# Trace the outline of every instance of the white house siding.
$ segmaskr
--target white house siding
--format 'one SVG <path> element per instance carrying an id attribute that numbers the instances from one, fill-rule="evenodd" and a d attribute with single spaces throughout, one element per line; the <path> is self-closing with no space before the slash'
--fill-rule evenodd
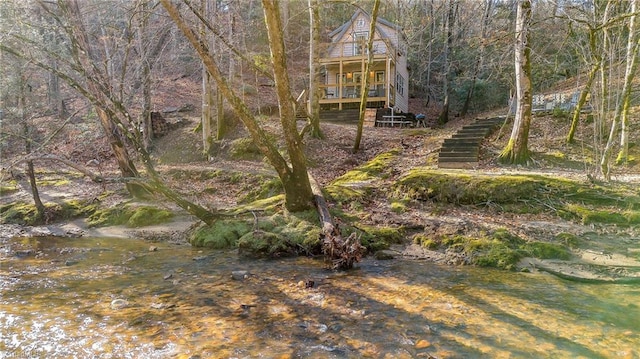
<path id="1" fill-rule="evenodd" d="M 374 55 L 387 54 L 392 59 L 389 67 L 383 64 L 381 69 L 379 60 L 375 70 L 384 70 L 387 79 L 387 83 L 393 86 L 394 92 L 393 96 L 395 109 L 408 112 L 408 100 L 409 78 L 407 66 L 406 42 L 402 33 L 397 30 L 396 26 L 383 19 L 378 19 L 374 36 Z M 349 62 L 347 57 L 360 56 L 355 51 L 356 33 L 368 33 L 370 26 L 369 16 L 358 9 L 351 20 L 335 30 L 330 35 L 332 40 L 327 57 L 332 58 L 343 58 L 343 74 L 349 72 L 361 72 L 361 62 Z M 337 98 L 339 94 L 337 75 L 340 71 L 337 60 L 333 65 L 326 67 L 326 84 L 336 86 L 327 88 L 327 98 Z M 403 80 L 403 86 L 399 87 L 398 74 Z M 387 48 L 389 43 L 393 48 Z"/>
<path id="2" fill-rule="evenodd" d="M 396 83 L 396 100 L 395 107 L 400 110 L 404 112 L 408 112 L 408 100 L 409 96 L 408 92 L 409 86 L 409 76 L 407 66 L 407 58 L 406 53 L 401 53 L 401 55 L 396 58 L 397 63 L 396 70 L 396 81 L 399 73 L 404 79 L 404 88 L 403 93 L 399 93 L 399 89 Z"/>

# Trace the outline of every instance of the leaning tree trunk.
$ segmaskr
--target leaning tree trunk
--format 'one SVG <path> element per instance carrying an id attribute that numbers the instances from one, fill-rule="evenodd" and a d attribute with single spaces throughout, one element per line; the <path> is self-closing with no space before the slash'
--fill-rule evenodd
<path id="1" fill-rule="evenodd" d="M 528 147 L 528 136 L 531 119 L 532 99 L 531 72 L 530 54 L 531 50 L 528 42 L 531 17 L 531 0 L 519 0 L 517 12 L 516 23 L 515 60 L 516 88 L 516 96 L 517 106 L 513 129 L 508 143 L 499 156 L 499 161 L 508 164 L 526 164 L 530 159 L 530 153 Z"/>
<path id="2" fill-rule="evenodd" d="M 200 39 L 198 35 L 187 23 L 170 0 L 160 0 L 169 15 L 197 52 L 200 57 L 206 65 L 209 72 L 215 80 L 218 88 L 222 93 L 246 128 L 257 147 L 277 172 L 285 191 L 285 207 L 292 212 L 305 210 L 313 208 L 312 199 L 312 193 L 306 169 L 306 160 L 302 146 L 302 139 L 297 132 L 294 108 L 294 100 L 289 89 L 282 36 L 280 18 L 277 14 L 276 5 L 264 0 L 265 16 L 269 32 L 269 39 L 275 71 L 276 86 L 281 112 L 281 122 L 291 164 L 288 163 L 268 136 L 246 104 L 233 91 L 212 55 L 208 45 Z"/>
<path id="3" fill-rule="evenodd" d="M 629 21 L 629 36 L 627 48 L 627 73 L 625 73 L 625 86 L 622 99 L 623 103 L 621 124 L 620 145 L 620 150 L 616 159 L 616 163 L 620 164 L 627 163 L 629 155 L 628 156 L 629 144 L 629 129 L 630 121 L 629 117 L 631 85 L 635 76 L 636 67 L 635 65 L 638 52 L 639 40 L 636 28 L 636 23 L 637 0 L 632 0 L 630 13 L 634 14 Z"/>
<path id="4" fill-rule="evenodd" d="M 610 180 L 611 171 L 609 163 L 611 153 L 613 149 L 615 138 L 617 135 L 617 130 L 621 120 L 627 117 L 629 112 L 632 83 L 635 72 L 635 58 L 637 54 L 638 45 L 635 34 L 635 15 L 630 17 L 629 25 L 629 29 L 626 58 L 626 65 L 624 81 L 621 98 L 617 104 L 608 139 L 602 155 L 600 166 L 602 175 L 606 180 Z M 631 4 L 632 12 L 635 14 L 636 0 L 632 0 Z M 619 155 L 618 160 L 622 157 Z"/>
<path id="5" fill-rule="evenodd" d="M 573 114 L 571 125 L 567 137 L 567 143 L 573 143 L 576 130 L 579 122 L 581 111 L 585 104 L 592 85 L 595 78 L 600 68 L 601 64 L 600 58 L 598 59 L 588 74 L 587 81 L 584 86 L 581 92 L 576 105 L 574 109 Z"/>
<path id="6" fill-rule="evenodd" d="M 380 4 L 380 0 L 375 0 L 372 13 L 367 46 L 367 60 L 362 77 L 360 108 L 358 126 L 353 151 L 355 154 L 359 149 L 363 130 L 366 107 L 368 96 L 369 83 L 370 79 L 369 73 L 373 60 L 373 43 L 375 32 L 378 12 Z"/>
<path id="7" fill-rule="evenodd" d="M 36 210 L 36 221 L 40 222 L 44 219 L 45 215 L 45 206 L 41 200 L 37 186 L 34 169 L 33 160 L 30 159 L 26 161 L 26 173 L 29 180 L 30 187 Z M 23 114 L 23 133 L 25 141 L 25 150 L 28 155 L 31 151 L 31 139 L 29 127 L 26 120 Z M 21 96 L 20 103 L 19 107 L 23 107 L 21 112 L 24 114 L 24 97 Z"/>
<path id="8" fill-rule="evenodd" d="M 92 70 L 94 67 L 93 63 L 98 62 L 97 58 L 93 52 L 87 34 L 81 21 L 81 14 L 77 0 L 72 0 L 67 3 L 62 1 L 60 3 L 69 16 L 73 33 L 72 42 L 73 52 L 76 59 L 82 66 L 86 78 L 90 79 L 87 83 L 87 89 L 95 96 L 102 99 L 101 103 L 107 103 L 101 90 L 95 80 L 99 79 L 103 86 L 107 86 L 108 82 L 106 78 L 100 74 Z M 135 178 L 140 177 L 138 172 L 128 153 L 121 136 L 121 132 L 104 109 L 100 108 L 96 105 L 95 109 L 108 139 L 121 173 L 124 178 Z M 144 197 L 148 196 L 148 191 L 142 186 L 133 182 L 127 182 L 126 187 L 130 194 L 135 197 Z"/>

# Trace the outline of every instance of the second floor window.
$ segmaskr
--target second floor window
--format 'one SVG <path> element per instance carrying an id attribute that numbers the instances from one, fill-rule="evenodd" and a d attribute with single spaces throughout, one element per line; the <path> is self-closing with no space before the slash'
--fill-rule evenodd
<path id="1" fill-rule="evenodd" d="M 353 37 L 354 39 L 354 55 L 362 55 L 366 46 L 368 40 L 369 34 L 368 32 L 356 32 Z"/>
<path id="2" fill-rule="evenodd" d="M 404 95 L 404 78 L 399 73 L 397 76 L 396 87 L 397 94 Z"/>

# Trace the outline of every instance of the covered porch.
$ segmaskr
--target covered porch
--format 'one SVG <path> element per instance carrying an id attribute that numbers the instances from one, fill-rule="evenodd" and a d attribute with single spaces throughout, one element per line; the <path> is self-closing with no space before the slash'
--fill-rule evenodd
<path id="1" fill-rule="evenodd" d="M 364 77 L 369 76 L 367 108 L 381 108 L 393 106 L 395 102 L 395 92 L 393 82 L 396 64 L 394 58 L 380 49 L 387 49 L 386 45 L 374 47 L 373 65 L 366 75 L 365 70 L 367 57 L 363 42 L 343 43 L 338 49 L 332 49 L 332 57 L 321 58 L 320 62 L 321 66 L 322 79 L 320 87 L 321 96 L 320 105 L 322 110 L 338 110 L 359 108 L 360 99 Z"/>

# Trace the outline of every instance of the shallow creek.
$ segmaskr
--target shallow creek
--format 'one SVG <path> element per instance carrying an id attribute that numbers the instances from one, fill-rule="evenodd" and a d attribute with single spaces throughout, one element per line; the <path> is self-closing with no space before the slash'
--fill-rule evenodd
<path id="1" fill-rule="evenodd" d="M 193 249 L 189 246 L 124 239 L 76 238 L 34 238 L 3 241 L 0 251 L 0 358 L 364 358 L 640 358 L 640 286 L 588 284 L 565 281 L 544 273 L 516 273 L 466 267 L 446 267 L 424 262 L 401 260 L 380 261 L 365 259 L 355 271 L 329 272 L 321 260 L 298 258 L 266 261 L 239 259 L 235 252 Z"/>

